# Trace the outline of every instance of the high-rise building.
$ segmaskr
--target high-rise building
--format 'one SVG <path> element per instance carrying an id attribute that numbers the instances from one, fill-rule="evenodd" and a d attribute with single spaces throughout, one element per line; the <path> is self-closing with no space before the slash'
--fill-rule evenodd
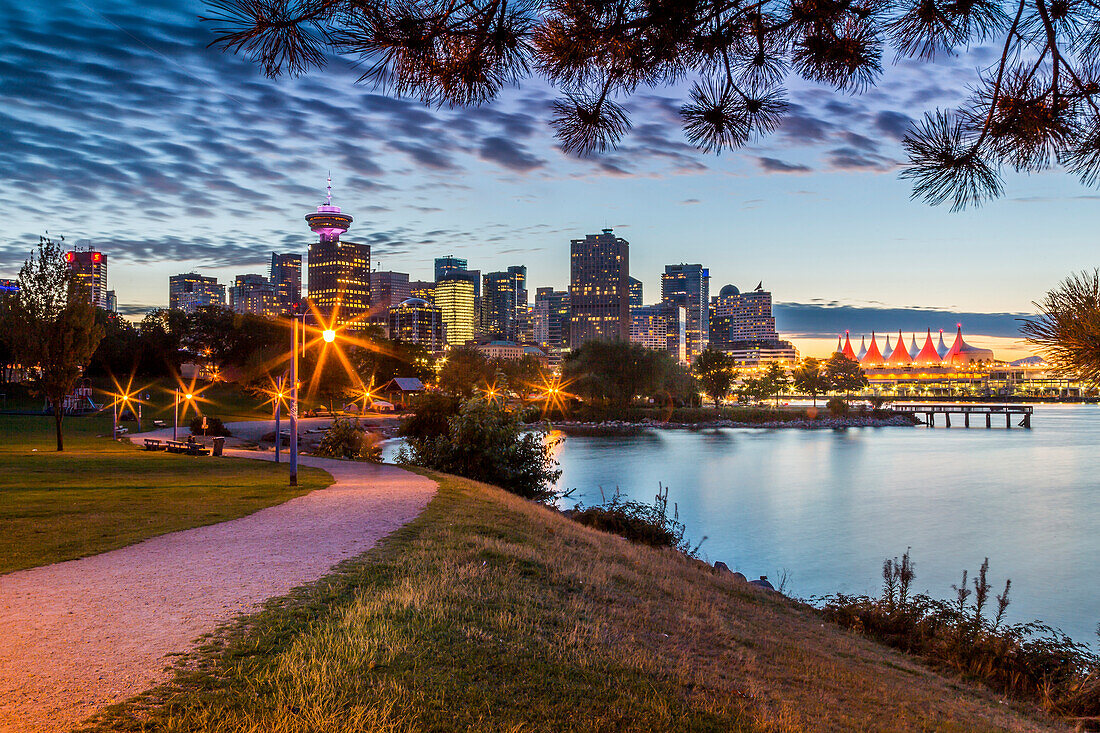
<path id="1" fill-rule="evenodd" d="M 442 313 L 439 308 L 422 299 L 410 298 L 388 310 L 388 329 L 390 338 L 421 345 L 432 352 L 442 352 L 445 341 Z"/>
<path id="2" fill-rule="evenodd" d="M 229 306 L 235 313 L 256 315 L 274 318 L 286 312 L 279 288 L 267 278 L 259 274 L 237 275 L 233 286 L 228 289 L 229 301 Z"/>
<path id="3" fill-rule="evenodd" d="M 308 256 L 308 291 L 311 304 L 328 323 L 345 324 L 362 322 L 371 305 L 370 262 L 370 245 L 344 241 L 339 238 L 349 229 L 353 219 L 332 203 L 331 182 L 330 177 L 326 201 L 315 211 L 304 216 L 310 227 L 319 237 L 318 241 L 310 244 Z"/>
<path id="4" fill-rule="evenodd" d="M 575 348 L 590 340 L 628 340 L 630 336 L 629 285 L 629 242 L 614 235 L 612 229 L 604 229 L 602 233 L 571 241 L 570 313 L 570 347 Z"/>
<path id="5" fill-rule="evenodd" d="M 797 352 L 790 342 L 781 340 L 772 313 L 772 297 L 770 292 L 763 290 L 761 283 L 754 291 L 742 293 L 733 285 L 725 285 L 711 302 L 710 329 L 710 347 L 729 353 L 741 363 L 754 363 L 768 359 L 791 360 L 797 359 Z"/>
<path id="6" fill-rule="evenodd" d="M 431 281 L 410 281 L 409 285 L 410 289 L 410 297 L 426 300 L 430 303 L 434 302 L 435 286 L 435 282 Z"/>
<path id="7" fill-rule="evenodd" d="M 173 310 L 179 310 L 190 313 L 201 307 L 214 306 L 226 307 L 226 290 L 224 285 L 218 283 L 216 278 L 203 276 L 196 273 L 185 273 L 170 277 L 169 308 Z"/>
<path id="8" fill-rule="evenodd" d="M 117 313 L 118 308 L 116 290 L 108 290 L 106 294 L 106 310 L 112 313 Z"/>
<path id="9" fill-rule="evenodd" d="M 709 341 L 709 309 L 710 305 L 709 290 L 709 270 L 698 264 L 681 264 L 677 265 L 666 265 L 662 278 L 662 303 L 671 306 L 683 306 L 687 314 L 687 340 L 688 360 L 693 360 L 706 348 Z"/>
<path id="10" fill-rule="evenodd" d="M 446 342 L 449 346 L 460 346 L 475 338 L 476 324 L 475 298 L 473 285 L 469 280 L 445 276 L 436 283 L 434 304 L 441 310 Z"/>
<path id="11" fill-rule="evenodd" d="M 302 258 L 300 254 L 279 254 L 272 252 L 271 257 L 270 280 L 279 294 L 281 308 L 283 313 L 289 313 L 293 311 L 295 305 L 301 301 L 302 269 Z"/>
<path id="12" fill-rule="evenodd" d="M 80 248 L 65 253 L 65 258 L 72 272 L 77 284 L 88 295 L 89 301 L 92 305 L 107 309 L 107 258 L 103 253 L 89 248 Z"/>
<path id="13" fill-rule="evenodd" d="M 372 312 L 380 314 L 381 320 L 385 319 L 388 309 L 403 302 L 412 296 L 408 274 L 391 271 L 375 271 L 370 273 L 371 299 Z"/>
<path id="14" fill-rule="evenodd" d="M 551 349 L 562 349 L 569 346 L 569 332 L 570 304 L 568 291 L 558 291 L 550 287 L 537 288 L 533 312 L 533 339 L 538 345 Z"/>
<path id="15" fill-rule="evenodd" d="M 643 282 L 633 277 L 629 277 L 629 303 L 631 307 L 643 306 Z"/>
<path id="16" fill-rule="evenodd" d="M 481 301 L 481 328 L 482 334 L 492 340 L 520 341 L 526 329 L 528 309 L 528 296 L 526 286 L 526 266 L 511 266 L 505 271 L 484 274 Z"/>
<path id="17" fill-rule="evenodd" d="M 681 363 L 688 363 L 686 333 L 686 309 L 682 306 L 662 304 L 631 307 L 631 327 L 630 340 L 645 347 L 666 352 L 674 359 Z"/>
<path id="18" fill-rule="evenodd" d="M 459 258 L 452 255 L 445 255 L 447 256 L 435 259 L 434 277 L 437 282 L 447 277 L 453 273 L 467 271 L 467 260 L 464 258 Z"/>

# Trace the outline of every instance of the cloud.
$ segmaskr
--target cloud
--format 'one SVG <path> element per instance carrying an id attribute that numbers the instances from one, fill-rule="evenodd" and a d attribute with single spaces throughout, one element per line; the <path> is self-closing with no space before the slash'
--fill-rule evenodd
<path id="1" fill-rule="evenodd" d="M 482 159 L 494 162 L 508 169 L 519 172 L 526 172 L 545 165 L 545 161 L 531 154 L 513 142 L 504 138 L 495 136 L 482 139 L 479 154 Z"/>
<path id="2" fill-rule="evenodd" d="M 909 127 L 913 124 L 913 120 L 907 115 L 893 111 L 885 110 L 877 113 L 874 119 L 874 126 L 876 130 L 898 141 L 904 139 Z"/>
<path id="3" fill-rule="evenodd" d="M 760 168 L 768 172 L 779 173 L 810 173 L 812 169 L 807 166 L 800 164 L 793 164 L 775 158 L 762 156 L 757 158 L 757 162 Z"/>

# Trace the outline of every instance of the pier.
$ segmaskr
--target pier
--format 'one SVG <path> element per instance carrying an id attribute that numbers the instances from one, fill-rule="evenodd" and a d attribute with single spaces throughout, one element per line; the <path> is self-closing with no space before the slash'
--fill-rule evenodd
<path id="1" fill-rule="evenodd" d="M 944 415 L 945 427 L 950 428 L 952 424 L 952 415 L 962 415 L 963 426 L 967 428 L 971 427 L 971 416 L 984 416 L 986 429 L 991 428 L 993 416 L 1004 415 L 1006 428 L 1011 430 L 1013 416 L 1021 416 L 1020 426 L 1030 430 L 1033 406 L 1029 405 L 947 404 L 926 404 L 920 405 L 905 404 L 895 405 L 892 409 L 897 412 L 909 413 L 923 417 L 925 424 L 930 427 L 935 427 L 935 415 Z"/>

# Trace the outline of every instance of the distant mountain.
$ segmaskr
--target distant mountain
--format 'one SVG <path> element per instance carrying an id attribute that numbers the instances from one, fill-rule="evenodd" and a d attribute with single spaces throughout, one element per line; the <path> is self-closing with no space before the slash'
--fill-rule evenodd
<path id="1" fill-rule="evenodd" d="M 1009 366 L 1028 366 L 1043 363 L 1044 359 L 1039 356 L 1030 356 L 1011 362 Z"/>

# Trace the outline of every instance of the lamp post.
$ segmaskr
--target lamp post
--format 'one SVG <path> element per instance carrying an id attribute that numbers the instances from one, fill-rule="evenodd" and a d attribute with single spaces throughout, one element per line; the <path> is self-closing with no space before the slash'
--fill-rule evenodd
<path id="1" fill-rule="evenodd" d="M 281 402 L 283 398 L 284 377 L 280 376 L 277 381 L 276 393 L 274 410 L 275 430 L 275 462 L 280 463 L 281 433 L 280 428 L 281 424 L 280 420 L 281 416 Z"/>
<path id="2" fill-rule="evenodd" d="M 291 390 L 291 401 L 289 413 L 290 431 L 290 454 L 289 459 L 290 463 L 289 486 L 297 486 L 298 449 L 297 430 L 298 406 L 298 382 L 297 371 L 298 349 L 298 327 L 299 319 L 304 317 L 304 314 L 293 313 L 292 354 L 290 374 Z"/>
<path id="3" fill-rule="evenodd" d="M 180 392 L 178 386 L 175 390 L 174 413 L 173 438 L 174 442 L 178 440 L 178 430 L 179 404 Z M 189 393 L 185 393 L 184 398 L 189 401 L 193 398 L 193 394 Z"/>
<path id="4" fill-rule="evenodd" d="M 112 413 L 113 419 L 112 438 L 113 440 L 117 440 L 118 420 L 118 405 L 117 400 L 112 402 Z"/>

